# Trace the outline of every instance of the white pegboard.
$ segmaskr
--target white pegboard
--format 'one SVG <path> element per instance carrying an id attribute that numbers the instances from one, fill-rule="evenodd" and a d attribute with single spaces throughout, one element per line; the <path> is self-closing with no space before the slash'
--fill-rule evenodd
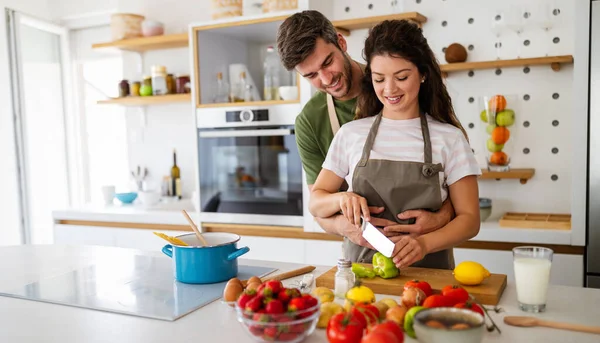
<path id="1" fill-rule="evenodd" d="M 493 214 L 490 220 L 496 220 L 506 211 L 567 213 L 571 212 L 573 77 L 573 65 L 563 65 L 559 72 L 553 72 L 549 66 L 531 66 L 526 74 L 523 67 L 504 68 L 498 76 L 495 70 L 475 70 L 471 76 L 468 71 L 450 73 L 446 81 L 456 113 L 467 132 L 480 165 L 485 168 L 484 142 L 484 125 L 479 119 L 480 108 L 479 97 L 486 95 L 501 94 L 514 95 L 518 101 L 510 106 L 516 111 L 516 123 L 511 128 L 511 137 L 506 149 L 511 149 L 511 167 L 516 168 L 535 168 L 535 176 L 524 185 L 517 180 L 480 180 L 480 197 L 490 197 L 493 201 Z M 330 19 L 335 20 L 387 14 L 399 8 L 406 12 L 416 11 L 427 17 L 427 21 L 423 26 L 424 33 L 439 62 L 445 64 L 443 48 L 456 42 L 466 47 L 473 46 L 468 52 L 468 61 L 483 61 L 497 59 L 497 52 L 495 46 L 497 39 L 491 28 L 495 15 L 506 14 L 510 8 L 516 8 L 520 13 L 529 12 L 532 20 L 542 13 L 542 2 L 560 10 L 560 14 L 553 17 L 552 27 L 547 31 L 534 24 L 525 27 L 520 36 L 507 28 L 500 36 L 501 47 L 500 54 L 502 59 L 574 54 L 574 2 L 567 0 L 398 0 L 400 7 L 393 8 L 391 4 L 394 0 L 334 0 L 333 12 L 327 14 Z M 362 62 L 362 51 L 367 30 L 355 31 L 347 38 L 350 56 Z M 529 127 L 523 126 L 525 121 L 529 122 Z M 557 148 L 559 152 L 553 153 L 552 148 Z M 552 43 L 556 36 L 559 43 Z M 552 126 L 555 119 L 559 126 Z M 553 94 L 558 94 L 558 99 L 553 98 Z M 553 175 L 557 177 L 556 181 L 551 180 Z"/>

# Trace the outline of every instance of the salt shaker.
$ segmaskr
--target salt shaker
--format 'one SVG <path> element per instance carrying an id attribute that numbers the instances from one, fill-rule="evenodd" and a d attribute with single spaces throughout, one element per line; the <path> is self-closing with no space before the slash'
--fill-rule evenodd
<path id="1" fill-rule="evenodd" d="M 351 261 L 343 259 L 338 259 L 338 263 L 337 270 L 335 277 L 334 293 L 337 298 L 344 299 L 347 291 L 354 286 L 355 280 L 355 276 L 351 269 L 352 265 Z"/>

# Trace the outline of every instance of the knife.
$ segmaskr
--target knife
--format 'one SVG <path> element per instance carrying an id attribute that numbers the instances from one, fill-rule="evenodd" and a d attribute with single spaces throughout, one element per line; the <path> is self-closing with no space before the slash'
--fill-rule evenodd
<path id="1" fill-rule="evenodd" d="M 363 218 L 362 223 L 362 236 L 378 251 L 386 257 L 391 258 L 395 245 L 392 241 L 388 238 L 375 227 Z"/>

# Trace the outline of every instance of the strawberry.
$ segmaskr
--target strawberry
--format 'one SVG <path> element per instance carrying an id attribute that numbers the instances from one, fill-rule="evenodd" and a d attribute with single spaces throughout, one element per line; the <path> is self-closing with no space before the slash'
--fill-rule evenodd
<path id="1" fill-rule="evenodd" d="M 257 289 L 257 294 L 263 297 L 264 298 L 270 298 L 272 297 L 277 294 L 273 292 L 271 288 L 267 287 L 266 284 L 261 284 Z"/>
<path id="2" fill-rule="evenodd" d="M 239 296 L 238 301 L 238 306 L 242 309 L 244 309 L 249 300 L 250 300 L 255 297 L 255 294 L 243 293 Z"/>
<path id="3" fill-rule="evenodd" d="M 306 330 L 305 326 L 301 323 L 297 324 L 295 324 L 290 328 L 290 332 L 295 333 L 302 333 Z"/>
<path id="4" fill-rule="evenodd" d="M 277 327 L 272 326 L 270 327 L 265 327 L 263 337 L 265 340 L 274 341 L 278 334 L 278 330 Z"/>
<path id="5" fill-rule="evenodd" d="M 306 307 L 305 299 L 302 298 L 302 297 L 299 297 L 291 299 L 288 305 L 288 311 L 300 311 L 305 309 Z"/>
<path id="6" fill-rule="evenodd" d="M 259 296 L 254 296 L 253 298 L 248 301 L 245 305 L 244 310 L 248 312 L 256 312 L 260 310 L 261 308 L 263 299 Z"/>
<path id="7" fill-rule="evenodd" d="M 311 308 L 317 305 L 318 304 L 318 300 L 314 297 L 309 294 L 304 294 L 303 296 L 302 294 L 302 299 L 303 299 L 306 305 L 306 308 Z"/>
<path id="8" fill-rule="evenodd" d="M 296 289 L 293 289 L 283 288 L 277 293 L 277 298 L 285 304 L 289 303 L 289 302 L 292 298 L 297 297 Z"/>
<path id="9" fill-rule="evenodd" d="M 282 341 L 284 342 L 288 341 L 292 341 L 296 339 L 298 337 L 298 333 L 291 333 L 293 332 L 286 333 L 284 332 L 280 334 L 278 338 L 278 341 Z"/>
<path id="10" fill-rule="evenodd" d="M 269 322 L 269 315 L 265 313 L 261 313 L 260 311 L 256 313 L 255 312 L 252 318 L 253 321 L 258 322 Z"/>
<path id="11" fill-rule="evenodd" d="M 271 314 L 280 314 L 285 312 L 285 309 L 283 304 L 280 300 L 274 299 L 270 299 L 266 304 L 265 309 L 266 313 Z"/>
<path id="12" fill-rule="evenodd" d="M 249 328 L 250 331 L 253 335 L 258 336 L 262 336 L 263 334 L 263 329 L 264 331 L 263 325 L 251 325 Z"/>
<path id="13" fill-rule="evenodd" d="M 278 280 L 271 280 L 264 283 L 265 284 L 265 288 L 267 288 L 271 289 L 272 294 L 277 294 L 282 290 L 283 286 L 283 284 Z"/>

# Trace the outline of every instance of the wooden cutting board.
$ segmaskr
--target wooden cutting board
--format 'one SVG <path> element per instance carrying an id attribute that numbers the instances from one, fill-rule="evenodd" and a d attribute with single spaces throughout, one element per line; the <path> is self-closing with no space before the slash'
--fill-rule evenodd
<path id="1" fill-rule="evenodd" d="M 371 279 L 365 278 L 361 279 L 362 284 L 372 289 L 374 293 L 401 296 L 404 284 L 408 281 L 416 279 L 426 281 L 430 284 L 435 293 L 441 293 L 442 288 L 448 285 L 458 284 L 450 270 L 409 267 L 401 270 L 400 275 L 394 278 L 388 279 L 377 277 Z M 490 278 L 485 279 L 482 284 L 475 286 L 460 285 L 473 295 L 478 302 L 488 305 L 497 305 L 506 286 L 507 282 L 507 276 L 503 274 L 491 274 Z M 337 267 L 334 267 L 316 278 L 316 287 L 320 286 L 334 289 L 334 280 Z M 371 264 L 362 264 L 365 266 L 371 268 Z"/>

